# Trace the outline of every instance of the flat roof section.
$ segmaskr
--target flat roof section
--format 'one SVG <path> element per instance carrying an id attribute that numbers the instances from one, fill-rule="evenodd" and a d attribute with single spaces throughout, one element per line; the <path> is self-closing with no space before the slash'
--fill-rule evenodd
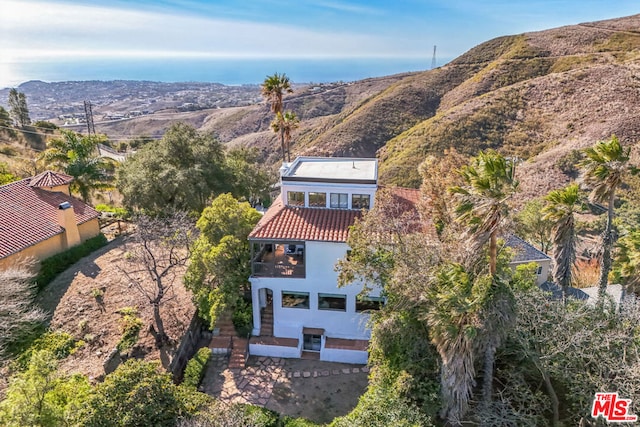
<path id="1" fill-rule="evenodd" d="M 375 183 L 377 180 L 377 159 L 353 158 L 332 158 L 310 157 L 299 157 L 293 163 L 283 177 L 289 180 L 314 181 L 319 180 L 362 181 L 370 181 Z"/>

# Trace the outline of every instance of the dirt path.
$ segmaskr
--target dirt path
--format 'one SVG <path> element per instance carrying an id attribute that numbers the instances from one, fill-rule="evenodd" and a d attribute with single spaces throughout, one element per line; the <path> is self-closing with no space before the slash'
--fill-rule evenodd
<path id="1" fill-rule="evenodd" d="M 145 297 L 127 281 L 120 269 L 126 256 L 131 247 L 124 237 L 120 237 L 78 262 L 62 273 L 41 292 L 37 300 L 38 304 L 50 314 L 50 325 L 53 330 L 65 331 L 85 343 L 75 353 L 63 361 L 61 368 L 69 372 L 79 372 L 93 379 L 104 375 L 104 364 L 122 336 L 121 315 L 117 312 L 124 307 L 134 307 L 144 326 L 140 332 L 138 342 L 129 353 L 146 360 L 160 360 L 167 366 L 170 358 L 165 351 L 162 355 L 155 347 L 153 338 L 148 329 L 152 322 L 152 309 Z M 177 342 L 186 330 L 195 311 L 190 294 L 183 286 L 180 275 L 170 293 L 165 297 L 161 310 L 168 335 Z"/>

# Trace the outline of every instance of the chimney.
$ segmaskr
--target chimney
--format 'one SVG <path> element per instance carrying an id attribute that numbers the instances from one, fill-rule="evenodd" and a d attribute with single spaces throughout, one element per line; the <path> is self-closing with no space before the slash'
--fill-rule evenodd
<path id="1" fill-rule="evenodd" d="M 80 235 L 73 208 L 70 202 L 66 201 L 59 205 L 57 215 L 58 223 L 64 230 L 64 238 L 66 242 L 66 248 L 68 249 L 81 243 Z"/>

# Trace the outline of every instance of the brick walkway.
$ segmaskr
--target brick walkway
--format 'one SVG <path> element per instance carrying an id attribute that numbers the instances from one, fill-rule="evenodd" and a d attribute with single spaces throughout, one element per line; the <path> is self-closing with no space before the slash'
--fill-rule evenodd
<path id="1" fill-rule="evenodd" d="M 367 375 L 369 368 L 361 365 L 354 365 L 334 364 L 327 362 L 313 361 L 311 366 L 315 365 L 317 368 L 298 369 L 287 365 L 296 363 L 297 359 L 289 359 L 266 357 L 252 357 L 249 361 L 249 366 L 243 369 L 229 369 L 229 356 L 213 354 L 202 387 L 203 391 L 224 401 L 232 403 L 245 403 L 262 406 L 266 406 L 271 398 L 275 384 L 291 381 L 291 379 L 311 379 L 322 377 L 356 375 Z M 340 367 L 332 370 L 332 367 Z"/>

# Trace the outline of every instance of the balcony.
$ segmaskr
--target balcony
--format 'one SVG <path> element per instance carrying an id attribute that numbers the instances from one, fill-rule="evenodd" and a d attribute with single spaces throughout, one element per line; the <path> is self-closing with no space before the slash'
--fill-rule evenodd
<path id="1" fill-rule="evenodd" d="M 305 278 L 305 251 L 304 242 L 261 242 L 252 244 L 252 277 L 259 277 Z"/>

